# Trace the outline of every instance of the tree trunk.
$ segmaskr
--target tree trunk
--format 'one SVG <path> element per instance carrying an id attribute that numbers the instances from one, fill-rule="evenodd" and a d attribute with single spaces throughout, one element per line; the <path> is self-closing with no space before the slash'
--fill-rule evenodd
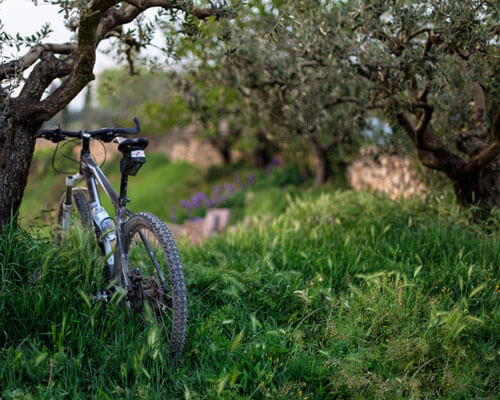
<path id="1" fill-rule="evenodd" d="M 315 158 L 316 165 L 315 166 L 315 186 L 318 187 L 324 185 L 328 180 L 330 176 L 330 162 L 328 156 L 328 149 L 322 146 L 318 143 L 313 143 Z"/>
<path id="2" fill-rule="evenodd" d="M 223 159 L 224 163 L 224 165 L 230 165 L 232 161 L 231 155 L 230 146 L 226 145 L 225 146 L 221 146 L 219 149 L 219 151 Z"/>
<path id="3" fill-rule="evenodd" d="M 468 174 L 464 174 L 454 181 L 455 192 L 458 200 L 464 205 L 478 205 L 484 207 L 485 209 L 500 208 L 500 155 L 495 160 L 489 163 L 488 166 L 482 169 L 476 169 Z"/>
<path id="4" fill-rule="evenodd" d="M 259 132 L 256 137 L 258 144 L 254 147 L 253 152 L 253 163 L 255 167 L 260 168 L 264 168 L 271 162 L 273 150 L 273 146 L 271 142 L 267 138 L 263 132 Z"/>
<path id="5" fill-rule="evenodd" d="M 224 165 L 230 165 L 232 161 L 231 154 L 231 146 L 228 141 L 224 139 L 214 138 L 210 138 L 209 141 L 212 146 L 218 151 L 222 158 L 224 163 Z"/>
<path id="6" fill-rule="evenodd" d="M 28 124 L 22 126 L 12 122 L 12 119 L 8 119 L 6 123 L 0 128 L 0 227 L 9 223 L 11 216 L 16 216 L 19 209 L 28 177 L 36 139 L 35 135 L 40 125 Z"/>

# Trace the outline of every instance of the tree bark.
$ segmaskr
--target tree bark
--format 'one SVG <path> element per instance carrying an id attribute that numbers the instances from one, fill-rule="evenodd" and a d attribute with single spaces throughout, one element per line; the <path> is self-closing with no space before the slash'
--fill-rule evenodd
<path id="1" fill-rule="evenodd" d="M 459 176 L 454 181 L 454 187 L 457 198 L 462 205 L 478 205 L 485 209 L 500 208 L 500 155 L 484 168 L 476 168 L 469 172 Z"/>
<path id="2" fill-rule="evenodd" d="M 12 216 L 17 216 L 23 195 L 26 186 L 36 140 L 35 136 L 37 131 L 41 125 L 35 123 L 22 125 L 14 122 L 9 118 L 1 128 L 0 141 L 0 227 L 8 224 Z"/>
<path id="3" fill-rule="evenodd" d="M 221 155 L 223 159 L 224 163 L 224 165 L 230 165 L 232 161 L 231 153 L 229 145 L 225 145 L 218 148 L 219 152 Z"/>

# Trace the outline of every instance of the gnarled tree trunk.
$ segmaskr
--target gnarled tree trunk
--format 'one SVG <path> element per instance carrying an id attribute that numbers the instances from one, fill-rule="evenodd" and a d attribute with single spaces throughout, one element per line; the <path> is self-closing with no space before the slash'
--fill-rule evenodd
<path id="1" fill-rule="evenodd" d="M 1 129 L 0 140 L 0 226 L 4 226 L 9 222 L 11 215 L 15 215 L 18 211 L 26 185 L 36 140 L 35 135 L 41 124 L 31 123 L 22 124 L 14 122 L 10 117 Z"/>
<path id="2" fill-rule="evenodd" d="M 454 181 L 455 192 L 458 200 L 464 205 L 478 205 L 483 206 L 488 209 L 495 207 L 500 209 L 500 157 L 498 157 L 483 168 L 477 168 L 469 173 L 465 173 Z"/>

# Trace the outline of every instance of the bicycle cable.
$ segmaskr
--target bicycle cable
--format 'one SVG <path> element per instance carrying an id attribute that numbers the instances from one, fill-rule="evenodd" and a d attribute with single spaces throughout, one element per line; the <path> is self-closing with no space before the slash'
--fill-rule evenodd
<path id="1" fill-rule="evenodd" d="M 56 155 L 60 149 L 60 154 L 65 158 L 70 161 L 75 163 L 78 164 L 77 160 L 63 153 L 63 151 L 64 147 L 69 145 L 70 144 L 75 142 L 79 140 L 77 139 L 73 139 L 67 141 L 62 144 L 64 145 L 59 146 L 59 141 L 56 145 L 56 147 L 53 153 L 51 163 L 52 168 L 56 173 L 63 174 L 74 174 L 74 171 L 67 171 L 61 170 L 56 167 L 55 161 Z"/>
<path id="2" fill-rule="evenodd" d="M 78 142 L 80 139 L 76 138 L 74 139 L 66 140 L 60 147 L 60 142 L 58 142 L 52 156 L 51 162 L 51 166 L 53 170 L 57 173 L 62 174 L 74 174 L 74 171 L 68 171 L 62 170 L 57 168 L 55 161 L 58 151 L 60 152 L 61 156 L 70 161 L 79 165 L 79 161 L 75 158 L 74 158 L 63 152 L 63 149 L 71 144 Z M 102 161 L 99 167 L 102 168 L 107 160 L 107 151 L 106 147 L 103 142 L 99 140 L 104 152 L 104 156 Z"/>

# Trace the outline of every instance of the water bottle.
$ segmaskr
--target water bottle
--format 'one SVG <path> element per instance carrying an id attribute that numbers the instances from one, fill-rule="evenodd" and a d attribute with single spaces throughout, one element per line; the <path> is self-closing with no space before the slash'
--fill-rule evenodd
<path id="1" fill-rule="evenodd" d="M 95 205 L 93 208 L 92 214 L 94 221 L 96 225 L 99 229 L 101 233 L 106 233 L 106 238 L 112 240 L 115 236 L 115 225 L 113 221 L 106 211 L 103 207 L 99 205 Z"/>

